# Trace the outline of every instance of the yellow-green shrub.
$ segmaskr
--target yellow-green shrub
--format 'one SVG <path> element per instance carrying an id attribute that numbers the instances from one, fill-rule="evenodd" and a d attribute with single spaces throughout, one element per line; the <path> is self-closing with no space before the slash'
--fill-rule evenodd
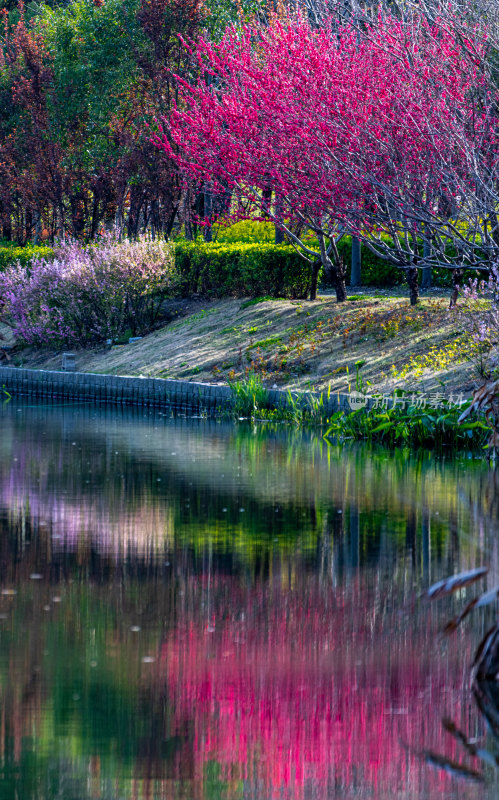
<path id="1" fill-rule="evenodd" d="M 29 244 L 23 247 L 7 242 L 0 242 L 0 272 L 8 266 L 12 265 L 19 261 L 22 266 L 26 266 L 34 257 L 49 259 L 53 254 L 52 248 L 45 246 L 35 246 Z"/>
<path id="2" fill-rule="evenodd" d="M 275 231 L 274 225 L 270 222 L 250 220 L 242 220 L 228 227 L 214 228 L 214 234 L 217 243 L 274 243 Z"/>

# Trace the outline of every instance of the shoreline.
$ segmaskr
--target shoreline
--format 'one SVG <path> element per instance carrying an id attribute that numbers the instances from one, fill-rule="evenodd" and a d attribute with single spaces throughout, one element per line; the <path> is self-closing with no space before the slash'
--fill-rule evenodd
<path id="1" fill-rule="evenodd" d="M 242 384 L 222 385 L 167 379 L 42 370 L 13 367 L 0 367 L 0 391 L 8 402 L 18 397 L 37 398 L 42 401 L 83 402 L 100 406 L 133 406 L 194 415 L 199 414 L 211 419 L 230 418 L 237 420 L 293 424 L 301 427 L 314 426 L 324 429 L 324 439 L 340 443 L 350 440 L 382 444 L 389 447 L 412 446 L 437 450 L 443 447 L 471 450 L 483 447 L 485 434 L 492 432 L 482 419 L 461 425 L 459 421 L 463 406 L 471 400 L 462 396 L 453 400 L 441 394 L 437 399 L 427 395 L 370 395 L 354 390 L 348 394 L 328 391 L 319 392 L 266 389 L 260 385 Z"/>
<path id="2" fill-rule="evenodd" d="M 233 410 L 237 407 L 237 395 L 230 385 L 150 377 L 122 376 L 74 371 L 36 369 L 0 365 L 0 390 L 12 396 L 23 395 L 49 399 L 75 399 L 104 404 L 139 405 L 150 407 L 161 407 L 210 412 L 214 415 Z M 406 393 L 398 397 L 392 394 L 352 390 L 348 393 L 328 390 L 316 391 L 294 389 L 262 388 L 265 395 L 265 408 L 271 410 L 316 409 L 324 419 L 338 412 L 349 414 L 364 409 L 371 411 L 402 410 L 411 403 L 422 410 L 454 407 L 459 408 L 472 399 L 463 392 L 446 396 L 442 393 Z"/>
<path id="3" fill-rule="evenodd" d="M 168 379 L 98 374 L 73 371 L 69 372 L 4 366 L 0 366 L 0 387 L 12 396 L 24 395 L 38 397 L 42 399 L 75 399 L 104 404 L 141 405 L 149 407 L 162 407 L 205 412 L 214 415 L 230 411 L 234 406 L 234 394 L 228 385 Z M 312 397 L 322 404 L 326 414 L 331 414 L 339 410 L 350 411 L 347 394 L 320 392 L 293 391 L 291 395 L 296 402 Z M 284 408 L 289 405 L 289 390 L 269 389 L 267 393 L 268 405 L 274 409 Z"/>

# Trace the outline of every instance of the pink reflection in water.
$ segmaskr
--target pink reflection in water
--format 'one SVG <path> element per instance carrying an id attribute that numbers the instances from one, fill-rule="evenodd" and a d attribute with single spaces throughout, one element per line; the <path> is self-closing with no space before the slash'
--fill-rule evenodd
<path id="1" fill-rule="evenodd" d="M 201 779 L 207 762 L 221 763 L 225 781 L 243 781 L 264 791 L 259 797 L 305 798 L 387 796 L 392 793 L 408 798 L 457 797 L 479 797 L 483 788 L 461 783 L 424 763 L 417 753 L 427 748 L 468 763 L 441 725 L 442 716 L 449 715 L 469 729 L 470 701 L 466 669 L 472 654 L 466 639 L 449 648 L 449 655 L 438 657 L 434 640 L 435 622 L 427 605 L 414 612 L 374 614 L 371 592 L 351 585 L 348 595 L 327 604 L 319 593 L 261 596 L 252 593 L 231 617 L 215 611 L 203 625 L 193 619 L 175 628 L 162 644 L 159 670 L 175 708 L 175 723 L 181 728 L 188 719 L 193 727 L 195 773 Z M 484 732 L 473 710 L 473 719 Z"/>

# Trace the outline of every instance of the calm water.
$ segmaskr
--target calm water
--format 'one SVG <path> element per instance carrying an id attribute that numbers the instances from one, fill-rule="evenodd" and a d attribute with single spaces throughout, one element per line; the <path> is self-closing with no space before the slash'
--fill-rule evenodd
<path id="1" fill-rule="evenodd" d="M 438 632 L 473 592 L 428 604 L 418 593 L 440 577 L 484 563 L 491 564 L 490 586 L 499 581 L 499 487 L 487 465 L 477 460 L 327 446 L 312 434 L 281 428 L 274 431 L 202 420 L 171 419 L 161 414 L 67 406 L 24 405 L 15 399 L 0 409 L 0 798 L 12 800 L 185 798 L 195 800 L 370 798 L 449 798 L 465 800 L 496 797 L 499 784 L 494 768 L 469 755 L 441 723 L 446 718 L 495 753 L 470 691 L 469 668 L 478 642 L 497 612 L 493 607 L 470 618 L 454 636 L 442 640 Z M 467 765 L 483 774 L 484 785 L 429 765 L 429 752 Z"/>

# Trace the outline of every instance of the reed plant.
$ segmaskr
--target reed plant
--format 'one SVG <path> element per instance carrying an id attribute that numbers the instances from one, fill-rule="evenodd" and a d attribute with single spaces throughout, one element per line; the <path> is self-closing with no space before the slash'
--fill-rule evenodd
<path id="1" fill-rule="evenodd" d="M 482 418 L 466 424 L 458 424 L 459 417 L 466 406 L 461 406 L 446 404 L 442 407 L 420 407 L 414 403 L 404 407 L 397 406 L 380 410 L 364 408 L 347 413 L 339 411 L 332 415 L 329 427 L 325 434 L 326 439 L 339 441 L 350 440 L 359 440 L 391 446 L 406 445 L 437 448 L 450 447 L 469 450 L 484 448 L 490 428 Z"/>
<path id="2" fill-rule="evenodd" d="M 251 371 L 242 381 L 228 381 L 228 383 L 233 395 L 233 408 L 234 414 L 238 417 L 249 418 L 253 418 L 259 415 L 263 409 L 270 409 L 269 396 L 268 390 L 264 387 L 261 376 Z"/>

